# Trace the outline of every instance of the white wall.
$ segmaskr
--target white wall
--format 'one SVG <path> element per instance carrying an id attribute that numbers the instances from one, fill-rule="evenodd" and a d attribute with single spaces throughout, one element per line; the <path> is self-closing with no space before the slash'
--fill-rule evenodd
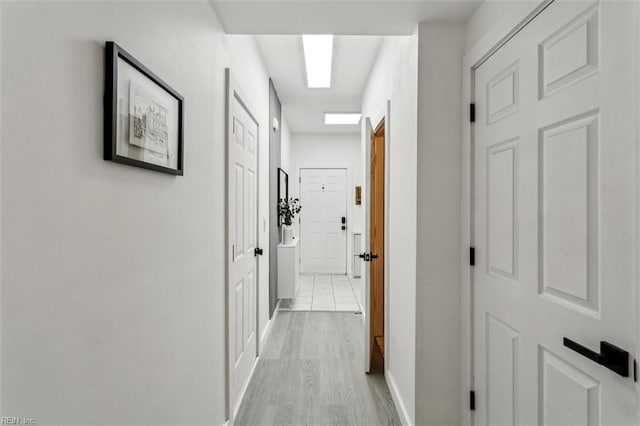
<path id="1" fill-rule="evenodd" d="M 461 341 L 460 302 L 460 260 L 461 140 L 462 61 L 464 38 L 464 29 L 462 25 L 439 23 L 424 23 L 419 25 L 418 118 L 417 228 L 416 341 L 416 425 L 460 425 L 460 361 Z"/>
<path id="2" fill-rule="evenodd" d="M 492 30 L 496 30 L 500 33 L 497 39 L 492 44 L 497 42 L 503 37 L 521 21 L 527 17 L 543 0 L 525 0 L 515 1 L 493 0 L 485 0 L 466 23 L 465 28 L 465 35 L 464 54 L 468 53 L 476 44 L 486 44 L 485 39 Z"/>
<path id="3" fill-rule="evenodd" d="M 266 152 L 268 123 L 267 80 L 251 39 L 226 37 L 208 1 L 144 2 L 2 2 L 2 185 L 2 415 L 34 417 L 39 424 L 223 424 L 225 415 L 225 277 L 224 273 L 225 185 L 225 67 L 231 66 L 244 90 L 255 94 L 262 139 L 261 155 Z M 185 176 L 175 177 L 102 160 L 103 122 L 104 40 L 115 40 L 185 97 Z M 266 178 L 260 185 L 260 218 L 266 219 Z M 266 278 L 268 265 L 262 262 L 260 275 Z M 263 155 L 260 174 L 266 177 L 265 159 Z M 268 241 L 267 230 L 260 234 L 261 241 Z M 260 300 L 261 316 L 268 304 Z"/>
<path id="4" fill-rule="evenodd" d="M 353 232 L 362 232 L 362 205 L 355 206 L 355 185 L 362 185 L 362 163 L 360 135 L 356 133 L 335 134 L 331 133 L 322 134 L 318 133 L 293 133 L 291 139 L 291 159 L 290 186 L 293 181 L 293 194 L 300 195 L 299 180 L 299 168 L 304 167 L 316 167 L 320 165 L 327 167 L 341 167 L 348 166 L 350 179 L 347 183 L 347 218 L 348 222 L 347 239 L 347 273 L 351 274 L 353 270 L 352 260 L 353 256 Z M 299 229 L 297 223 L 294 227 L 295 234 L 299 236 Z"/>
<path id="5" fill-rule="evenodd" d="M 387 355 L 385 359 L 386 377 L 404 424 L 415 424 L 415 347 L 416 331 L 415 327 L 416 313 L 416 254 L 417 130 L 417 91 L 418 42 L 416 34 L 412 36 L 385 37 L 364 92 L 362 107 L 363 118 L 369 117 L 374 128 L 385 115 L 387 101 L 390 100 L 390 115 L 386 122 L 391 137 L 387 140 L 387 181 L 388 195 L 387 230 L 386 275 L 388 283 L 388 314 L 385 320 L 388 332 L 385 341 Z M 361 143 L 363 153 L 369 137 L 363 133 Z M 363 188 L 363 198 L 367 193 L 367 188 Z"/>
<path id="6" fill-rule="evenodd" d="M 289 185 L 291 186 L 293 181 L 294 172 L 293 168 L 292 153 L 292 134 L 285 116 L 282 113 L 281 124 L 281 168 L 289 174 L 291 181 Z"/>

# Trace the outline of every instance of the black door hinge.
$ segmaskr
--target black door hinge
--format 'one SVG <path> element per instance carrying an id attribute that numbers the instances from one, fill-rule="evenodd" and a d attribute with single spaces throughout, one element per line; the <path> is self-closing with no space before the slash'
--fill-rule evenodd
<path id="1" fill-rule="evenodd" d="M 636 360 L 634 358 L 633 365 L 633 378 L 634 382 L 637 382 L 638 380 L 638 365 Z"/>
<path id="2" fill-rule="evenodd" d="M 474 391 L 470 391 L 469 398 L 469 407 L 471 411 L 475 410 L 475 393 Z"/>
<path id="3" fill-rule="evenodd" d="M 475 249 L 474 247 L 470 247 L 469 250 L 469 262 L 470 266 L 475 266 Z"/>
<path id="4" fill-rule="evenodd" d="M 475 105 L 476 104 L 472 103 L 470 105 L 470 122 L 473 123 L 475 122 Z"/>

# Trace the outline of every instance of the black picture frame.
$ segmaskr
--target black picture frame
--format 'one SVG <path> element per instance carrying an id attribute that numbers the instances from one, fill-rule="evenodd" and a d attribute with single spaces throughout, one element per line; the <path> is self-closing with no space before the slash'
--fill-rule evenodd
<path id="1" fill-rule="evenodd" d="M 182 176 L 184 172 L 184 129 L 183 118 L 184 99 L 180 94 L 142 64 L 115 42 L 108 40 L 105 44 L 105 84 L 104 107 L 104 160 L 147 169 L 178 176 Z M 118 59 L 121 59 L 177 101 L 177 117 L 173 117 L 176 121 L 177 146 L 176 148 L 177 164 L 175 168 L 165 166 L 118 154 L 117 149 L 118 145 L 118 121 L 119 117 L 118 106 L 119 95 L 118 90 Z"/>
<path id="2" fill-rule="evenodd" d="M 288 175 L 282 168 L 278 167 L 277 191 L 278 197 L 278 213 L 279 211 L 279 204 L 282 199 L 288 199 L 289 195 L 288 186 Z M 282 225 L 280 218 L 278 221 L 278 226 Z"/>

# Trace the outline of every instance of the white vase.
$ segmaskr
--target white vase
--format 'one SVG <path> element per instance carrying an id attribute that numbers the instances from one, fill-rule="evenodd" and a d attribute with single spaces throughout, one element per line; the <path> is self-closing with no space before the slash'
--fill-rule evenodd
<path id="1" fill-rule="evenodd" d="M 293 227 L 290 225 L 284 225 L 282 226 L 283 230 L 283 244 L 288 245 L 292 244 L 293 242 Z"/>

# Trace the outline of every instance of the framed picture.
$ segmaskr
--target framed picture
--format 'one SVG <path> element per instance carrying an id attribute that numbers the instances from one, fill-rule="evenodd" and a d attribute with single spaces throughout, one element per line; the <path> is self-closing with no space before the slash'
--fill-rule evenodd
<path id="1" fill-rule="evenodd" d="M 288 199 L 288 175 L 282 168 L 278 168 L 278 179 L 277 183 L 278 203 L 279 206 L 280 201 L 284 199 Z M 279 227 L 281 224 L 281 220 L 278 221 Z"/>
<path id="2" fill-rule="evenodd" d="M 144 168 L 174 175 L 183 175 L 183 97 L 113 41 L 107 41 L 106 48 L 104 130 L 104 159 L 120 163 Z"/>

